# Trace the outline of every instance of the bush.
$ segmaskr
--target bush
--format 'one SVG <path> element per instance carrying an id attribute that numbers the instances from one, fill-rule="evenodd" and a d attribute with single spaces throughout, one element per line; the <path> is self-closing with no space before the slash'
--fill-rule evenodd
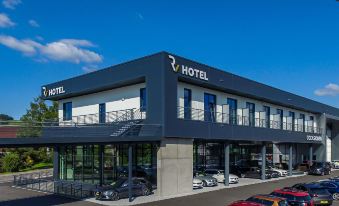
<path id="1" fill-rule="evenodd" d="M 6 172 L 15 172 L 19 170 L 20 164 L 20 158 L 18 154 L 14 153 L 7 153 L 2 159 L 2 169 Z"/>

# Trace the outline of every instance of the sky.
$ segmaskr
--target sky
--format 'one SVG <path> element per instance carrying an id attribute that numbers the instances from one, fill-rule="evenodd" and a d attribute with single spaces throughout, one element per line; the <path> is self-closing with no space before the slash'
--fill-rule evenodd
<path id="1" fill-rule="evenodd" d="M 86 0 L 72 1 L 60 0 L 56 1 L 0 0 L 0 112 L 10 115 L 17 119 L 25 114 L 30 102 L 39 95 L 41 85 L 50 83 L 97 70 L 129 60 L 161 51 L 167 51 L 239 75 L 339 108 L 339 2 L 332 0 L 270 0 L 178 1 L 130 1 Z"/>

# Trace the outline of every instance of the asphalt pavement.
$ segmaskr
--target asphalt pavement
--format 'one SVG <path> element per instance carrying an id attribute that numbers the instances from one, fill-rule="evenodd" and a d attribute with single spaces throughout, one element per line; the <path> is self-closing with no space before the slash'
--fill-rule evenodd
<path id="1" fill-rule="evenodd" d="M 304 182 L 311 182 L 331 177 L 329 176 L 303 176 L 270 182 L 225 189 L 188 196 L 170 199 L 139 205 L 140 206 L 188 206 L 192 205 L 197 206 L 224 206 L 234 201 L 248 198 L 249 196 L 257 194 L 265 194 L 269 193 L 275 189 L 290 186 L 297 183 Z M 73 206 L 98 206 L 100 205 L 86 201 L 82 201 L 60 196 L 21 189 L 11 187 L 11 183 L 2 183 L 0 186 L 0 206 L 50 206 L 54 205 Z M 339 176 L 339 171 L 334 171 L 331 176 Z M 339 206 L 339 201 L 335 201 L 333 205 L 335 206 Z"/>

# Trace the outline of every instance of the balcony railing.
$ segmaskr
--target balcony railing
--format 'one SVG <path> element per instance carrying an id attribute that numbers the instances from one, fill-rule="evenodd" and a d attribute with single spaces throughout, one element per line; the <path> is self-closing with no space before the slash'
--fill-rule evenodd
<path id="1" fill-rule="evenodd" d="M 280 129 L 289 131 L 302 132 L 321 134 L 321 130 L 319 127 L 309 126 L 301 124 L 297 124 L 289 123 L 278 121 L 271 120 L 269 121 L 265 119 L 257 118 L 251 118 L 248 116 L 234 115 L 227 113 L 217 112 L 213 112 L 199 109 L 183 107 L 178 107 L 178 118 L 188 120 L 203 121 L 208 122 L 228 124 L 233 125 L 248 126 L 264 128 L 276 129 Z"/>
<path id="2" fill-rule="evenodd" d="M 135 120 L 142 120 L 146 118 L 146 112 L 141 109 L 133 108 L 131 109 L 121 110 L 102 113 L 89 114 L 83 115 L 73 116 L 70 120 L 66 120 L 62 118 L 59 119 L 59 126 L 69 126 L 84 125 L 105 124 Z"/>

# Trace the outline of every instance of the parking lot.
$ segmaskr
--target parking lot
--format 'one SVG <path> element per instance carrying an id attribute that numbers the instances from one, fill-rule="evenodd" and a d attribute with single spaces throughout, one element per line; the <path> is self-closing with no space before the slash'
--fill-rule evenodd
<path id="1" fill-rule="evenodd" d="M 277 188 L 287 187 L 300 182 L 311 182 L 327 178 L 331 176 L 339 176 L 339 171 L 335 171 L 329 176 L 302 176 L 283 179 L 254 184 L 235 187 L 235 185 L 230 188 L 216 190 L 210 189 L 211 191 L 202 193 L 198 190 L 195 190 L 191 195 L 152 202 L 150 202 L 143 204 L 138 204 L 141 206 L 184 206 L 191 205 L 200 206 L 210 205 L 223 206 L 237 200 L 245 199 L 250 196 L 256 194 L 263 194 L 268 193 Z M 127 204 L 127 200 L 121 201 L 119 203 L 111 201 L 99 202 L 93 202 L 93 200 L 82 201 L 59 196 L 16 188 L 11 187 L 11 183 L 2 183 L 0 186 L 0 206 L 19 206 L 23 205 L 26 206 L 30 205 L 39 206 L 65 205 L 70 206 L 75 206 L 79 205 L 86 206 L 94 206 L 102 204 L 109 205 L 123 205 Z M 134 204 L 140 202 L 137 198 Z M 339 205 L 339 202 L 335 202 L 333 205 Z"/>

